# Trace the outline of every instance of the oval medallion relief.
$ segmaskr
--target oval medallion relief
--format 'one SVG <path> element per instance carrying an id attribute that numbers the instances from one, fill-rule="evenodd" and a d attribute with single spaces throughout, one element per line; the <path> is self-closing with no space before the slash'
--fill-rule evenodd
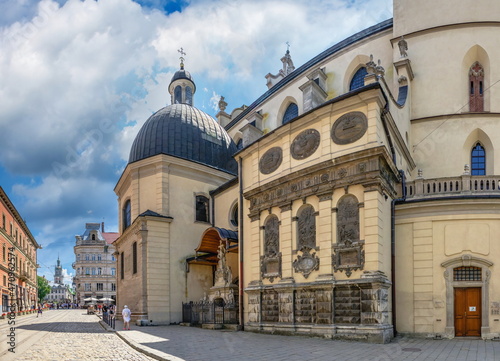
<path id="1" fill-rule="evenodd" d="M 266 151 L 259 161 L 259 169 L 261 173 L 265 174 L 269 174 L 275 171 L 280 165 L 282 161 L 282 149 L 279 147 L 273 147 Z"/>
<path id="2" fill-rule="evenodd" d="M 296 136 L 291 145 L 291 154 L 294 159 L 299 160 L 304 159 L 312 155 L 317 149 L 319 145 L 320 141 L 320 134 L 317 130 L 313 129 L 308 129 L 303 131 L 298 135 Z"/>
<path id="3" fill-rule="evenodd" d="M 360 139 L 365 133 L 367 129 L 367 119 L 364 113 L 360 112 L 352 112 L 343 115 L 334 122 L 331 132 L 331 137 L 334 143 L 341 145 L 352 143 Z"/>

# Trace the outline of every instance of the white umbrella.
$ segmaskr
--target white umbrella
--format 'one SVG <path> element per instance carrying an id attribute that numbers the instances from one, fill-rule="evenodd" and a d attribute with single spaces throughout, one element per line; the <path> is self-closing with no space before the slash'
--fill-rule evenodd
<path id="1" fill-rule="evenodd" d="M 99 301 L 114 301 L 114 299 L 110 298 L 103 298 L 99 299 Z"/>
<path id="2" fill-rule="evenodd" d="M 96 298 L 88 297 L 90 298 L 85 298 L 84 301 L 87 302 L 93 302 L 98 300 Z"/>

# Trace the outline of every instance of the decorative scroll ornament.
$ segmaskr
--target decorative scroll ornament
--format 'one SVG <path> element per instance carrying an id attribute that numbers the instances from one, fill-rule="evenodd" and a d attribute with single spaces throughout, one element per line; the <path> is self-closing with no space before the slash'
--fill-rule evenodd
<path id="1" fill-rule="evenodd" d="M 360 112 L 351 112 L 346 114 L 345 114 L 338 118 L 333 125 L 331 132 L 331 137 L 334 143 L 341 145 L 349 144 L 354 142 L 360 139 L 365 133 L 367 129 L 368 125 L 367 119 L 364 113 Z"/>
<path id="2" fill-rule="evenodd" d="M 319 265 L 320 261 L 318 257 L 316 256 L 316 252 L 310 253 L 309 249 L 304 249 L 302 255 L 298 255 L 297 259 L 293 263 L 293 267 L 296 273 L 302 273 L 305 278 L 308 278 L 311 272 L 319 269 Z"/>
<path id="3" fill-rule="evenodd" d="M 320 143 L 320 133 L 315 129 L 308 129 L 301 132 L 293 141 L 291 145 L 291 154 L 294 159 L 301 160 L 306 158 L 312 155 L 317 149 Z"/>
<path id="4" fill-rule="evenodd" d="M 273 147 L 266 151 L 259 161 L 259 169 L 261 173 L 265 174 L 269 174 L 273 172 L 278 169 L 281 164 L 282 160 L 282 149 L 279 147 Z"/>

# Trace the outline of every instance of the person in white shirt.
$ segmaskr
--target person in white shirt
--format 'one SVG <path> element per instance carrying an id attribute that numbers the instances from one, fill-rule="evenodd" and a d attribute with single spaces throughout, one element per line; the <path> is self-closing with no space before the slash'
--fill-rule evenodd
<path id="1" fill-rule="evenodd" d="M 130 326 L 131 312 L 127 305 L 125 305 L 122 311 L 122 313 L 124 325 L 123 329 L 126 330 L 130 330 Z"/>

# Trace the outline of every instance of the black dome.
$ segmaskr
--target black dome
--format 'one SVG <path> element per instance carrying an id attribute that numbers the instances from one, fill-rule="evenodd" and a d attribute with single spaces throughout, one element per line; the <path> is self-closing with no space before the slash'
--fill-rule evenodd
<path id="1" fill-rule="evenodd" d="M 141 128 L 134 141 L 130 152 L 129 163 L 160 154 L 170 155 L 204 164 L 236 175 L 237 164 L 232 155 L 237 152 L 237 147 L 224 129 L 209 115 L 187 104 L 173 104 L 161 109 L 151 116 Z"/>

